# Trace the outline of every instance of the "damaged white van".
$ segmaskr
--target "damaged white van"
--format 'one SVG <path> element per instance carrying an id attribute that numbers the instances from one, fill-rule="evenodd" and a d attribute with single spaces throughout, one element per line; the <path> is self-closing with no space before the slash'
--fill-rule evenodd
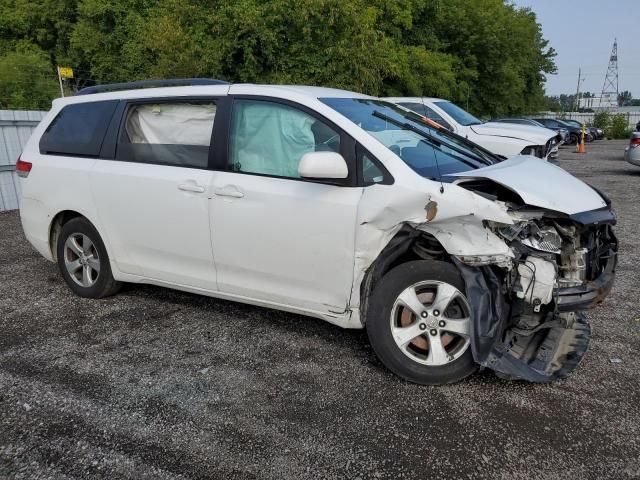
<path id="1" fill-rule="evenodd" d="M 577 366 L 588 347 L 591 330 L 582 312 L 603 300 L 613 285 L 618 245 L 612 229 L 616 219 L 607 197 L 559 168 L 531 155 L 506 160 L 396 105 L 357 93 L 316 87 L 228 84 L 212 80 L 133 83 L 91 88 L 74 97 L 55 100 L 51 111 L 37 128 L 16 165 L 22 180 L 21 217 L 26 237 L 46 259 L 57 262 L 68 287 L 81 296 L 99 298 L 116 293 L 122 282 L 147 283 L 304 314 L 347 328 L 366 328 L 375 353 L 385 366 L 407 380 L 428 385 L 460 381 L 481 366 L 495 370 L 501 377 L 539 382 L 564 377 Z"/>

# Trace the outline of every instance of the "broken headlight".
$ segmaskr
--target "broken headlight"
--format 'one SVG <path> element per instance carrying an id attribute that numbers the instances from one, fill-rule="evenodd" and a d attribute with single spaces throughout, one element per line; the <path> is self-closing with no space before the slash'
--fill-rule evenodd
<path id="1" fill-rule="evenodd" d="M 521 155 L 530 155 L 535 156 L 539 158 L 544 158 L 544 147 L 542 146 L 538 146 L 532 145 L 534 146 L 528 146 L 523 149 L 520 154 Z"/>
<path id="2" fill-rule="evenodd" d="M 562 246 L 562 238 L 554 227 L 552 226 L 539 227 L 535 222 L 531 222 L 529 226 L 529 235 L 520 242 L 525 245 L 537 250 L 557 254 L 559 254 Z"/>

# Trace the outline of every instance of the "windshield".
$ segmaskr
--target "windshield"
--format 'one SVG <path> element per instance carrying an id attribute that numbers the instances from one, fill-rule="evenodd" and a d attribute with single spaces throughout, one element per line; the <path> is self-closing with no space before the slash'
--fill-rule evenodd
<path id="1" fill-rule="evenodd" d="M 467 140 L 454 134 L 423 117 L 391 103 L 373 99 L 345 98 L 322 98 L 320 100 L 365 130 L 403 160 L 406 164 L 423 177 L 448 182 L 455 180 L 449 174 L 481 168 L 499 161 L 496 156 Z"/>
<path id="2" fill-rule="evenodd" d="M 582 127 L 582 124 L 579 122 L 575 120 L 565 120 L 564 123 L 570 125 L 580 128 Z"/>
<path id="3" fill-rule="evenodd" d="M 453 118 L 458 123 L 465 126 L 482 124 L 483 122 L 478 119 L 471 114 L 454 104 L 450 102 L 446 101 L 438 101 L 433 103 L 440 108 Z"/>

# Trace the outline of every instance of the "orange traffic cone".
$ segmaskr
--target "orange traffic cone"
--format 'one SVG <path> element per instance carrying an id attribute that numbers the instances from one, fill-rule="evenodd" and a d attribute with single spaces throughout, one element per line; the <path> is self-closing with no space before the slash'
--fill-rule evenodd
<path id="1" fill-rule="evenodd" d="M 586 153 L 586 150 L 584 140 L 583 138 L 581 141 L 577 142 L 576 147 L 576 153 L 582 153 L 582 154 Z"/>

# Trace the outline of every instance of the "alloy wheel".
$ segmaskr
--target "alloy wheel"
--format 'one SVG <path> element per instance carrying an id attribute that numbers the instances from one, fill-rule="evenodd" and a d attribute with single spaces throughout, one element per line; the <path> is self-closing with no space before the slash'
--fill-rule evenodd
<path id="1" fill-rule="evenodd" d="M 391 311 L 390 326 L 395 343 L 406 356 L 419 363 L 430 366 L 441 366 L 452 362 L 459 358 L 470 347 L 471 323 L 469 306 L 464 294 L 452 285 L 439 281 L 423 281 L 406 288 L 398 297 Z"/>
<path id="2" fill-rule="evenodd" d="M 83 287 L 88 288 L 94 285 L 98 278 L 100 271 L 100 260 L 98 252 L 94 244 L 87 235 L 80 233 L 75 233 L 68 236 L 64 246 L 64 263 L 67 271 L 74 282 Z"/>

